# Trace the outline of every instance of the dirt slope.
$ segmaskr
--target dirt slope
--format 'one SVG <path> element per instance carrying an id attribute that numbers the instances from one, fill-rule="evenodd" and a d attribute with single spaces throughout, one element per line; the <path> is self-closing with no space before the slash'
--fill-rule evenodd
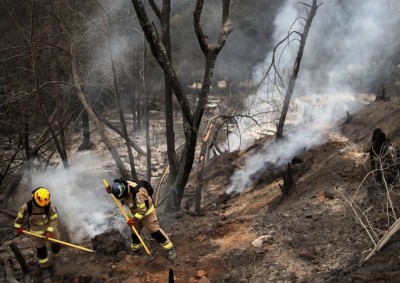
<path id="1" fill-rule="evenodd" d="M 225 192 L 230 183 L 230 178 L 235 169 L 242 166 L 246 157 L 263 144 L 261 140 L 247 151 L 227 153 L 216 158 L 205 168 L 204 216 L 193 216 L 185 210 L 173 216 L 160 213 L 160 223 L 169 232 L 177 251 L 178 258 L 173 265 L 167 261 L 155 242 L 146 233 L 144 238 L 153 253 L 154 259 L 146 255 L 134 256 L 125 250 L 111 257 L 64 249 L 54 266 L 55 282 L 168 282 L 169 269 L 174 269 L 175 282 L 251 282 L 255 283 L 276 282 L 400 282 L 400 266 L 398 256 L 400 252 L 400 237 L 397 233 L 383 250 L 367 261 L 360 264 L 374 246 L 365 231 L 358 222 L 348 202 L 353 196 L 359 206 L 371 211 L 371 218 L 384 232 L 388 224 L 381 208 L 367 201 L 367 182 L 359 188 L 360 183 L 369 171 L 369 155 L 365 151 L 371 138 L 373 129 L 380 127 L 394 143 L 399 143 L 400 123 L 400 104 L 398 100 L 393 99 L 385 102 L 374 102 L 364 108 L 337 132 L 331 134 L 328 142 L 299 156 L 303 162 L 293 165 L 295 184 L 288 197 L 283 198 L 279 186 L 282 181 L 277 172 L 265 171 L 258 179 L 254 188 L 235 196 L 227 196 Z M 26 237 L 13 239 L 25 254 L 36 276 L 40 277 L 33 252 L 29 247 Z M 22 275 L 15 260 L 12 264 L 16 278 L 22 282 Z M 267 236 L 260 248 L 253 246 L 251 242 L 261 236 Z M 188 196 L 183 203 L 187 209 L 193 210 L 193 200 Z M 0 248 L 3 255 L 9 254 L 7 241 Z M 90 246 L 90 238 L 81 245 Z M 194 178 L 189 185 L 195 189 Z"/>

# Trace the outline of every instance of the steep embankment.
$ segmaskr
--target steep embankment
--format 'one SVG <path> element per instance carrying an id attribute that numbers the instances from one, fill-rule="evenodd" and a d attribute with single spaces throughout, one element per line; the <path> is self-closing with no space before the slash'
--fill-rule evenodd
<path id="1" fill-rule="evenodd" d="M 85 253 L 69 249 L 64 250 L 54 268 L 55 278 L 62 282 L 93 282 L 167 282 L 170 267 L 174 270 L 175 282 L 260 282 L 335 282 L 342 280 L 365 282 L 393 282 L 400 274 L 398 259 L 400 248 L 396 234 L 383 250 L 366 262 L 359 265 L 374 245 L 356 218 L 348 202 L 351 198 L 365 211 L 376 226 L 383 230 L 388 222 L 380 205 L 368 203 L 367 188 L 370 184 L 369 178 L 361 187 L 363 179 L 369 171 L 369 156 L 366 151 L 374 129 L 379 126 L 392 141 L 398 143 L 400 124 L 396 123 L 400 118 L 400 104 L 398 100 L 391 101 L 370 103 L 336 132 L 330 133 L 327 142 L 298 156 L 298 162 L 292 164 L 295 185 L 291 187 L 289 196 L 283 198 L 280 189 L 282 168 L 267 169 L 257 177 L 256 185 L 237 195 L 227 195 L 226 191 L 230 184 L 230 178 L 235 170 L 242 168 L 246 158 L 258 150 L 264 141 L 259 141 L 246 151 L 226 153 L 212 160 L 205 170 L 203 202 L 205 216 L 198 217 L 184 211 L 172 216 L 160 214 L 160 221 L 176 246 L 178 258 L 174 264 L 169 263 L 156 243 L 144 232 L 144 238 L 155 258 L 144 255 L 137 257 L 123 251 L 112 257 Z M 12 239 L 21 249 L 32 269 L 37 274 L 34 254 L 26 239 L 18 238 Z M 10 253 L 7 241 L 1 248 L 3 257 L 9 258 L 17 279 L 22 279 L 21 271 Z M 193 191 L 196 185 L 194 177 L 189 184 L 184 203 L 186 209 L 193 210 Z M 261 245 L 251 243 L 261 236 L 265 236 Z M 90 247 L 90 238 L 81 244 Z"/>

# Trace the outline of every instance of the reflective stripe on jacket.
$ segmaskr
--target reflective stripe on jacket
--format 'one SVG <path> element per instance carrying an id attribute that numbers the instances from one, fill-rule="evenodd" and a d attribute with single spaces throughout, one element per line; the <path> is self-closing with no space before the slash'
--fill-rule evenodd
<path id="1" fill-rule="evenodd" d="M 135 182 L 128 181 L 129 189 L 129 194 L 125 197 L 124 202 L 129 208 L 130 212 L 130 216 L 135 218 L 140 219 L 153 213 L 155 209 L 152 198 L 148 194 L 147 189 L 140 187 L 137 191 L 135 195 L 135 199 L 133 199 L 133 195 L 130 191 L 134 190 L 137 185 Z"/>
<path id="2" fill-rule="evenodd" d="M 26 203 L 20 207 L 16 218 L 14 224 L 14 228 L 21 228 L 23 225 L 23 221 L 25 216 L 29 217 L 29 226 L 31 232 L 42 235 L 47 231 L 54 232 L 57 227 L 58 223 L 58 218 L 57 211 L 54 205 L 50 204 L 49 215 L 46 215 L 45 208 L 39 207 L 33 205 L 32 212 L 30 218 L 27 204 Z"/>

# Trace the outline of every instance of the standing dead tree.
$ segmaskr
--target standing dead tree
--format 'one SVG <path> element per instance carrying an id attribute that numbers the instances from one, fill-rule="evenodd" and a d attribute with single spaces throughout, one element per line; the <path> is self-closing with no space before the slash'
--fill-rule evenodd
<path id="1" fill-rule="evenodd" d="M 35 0 L 32 0 L 31 3 L 32 7 L 31 8 L 31 25 L 29 43 L 31 54 L 32 65 L 35 87 L 35 91 L 38 104 L 43 115 L 45 119 L 47 126 L 53 137 L 53 139 L 64 166 L 65 168 L 69 168 L 68 162 L 67 153 L 65 148 L 63 148 L 58 138 L 52 125 L 49 121 L 49 119 L 40 96 L 40 87 L 39 78 L 38 73 L 39 75 L 37 60 L 37 50 L 35 45 L 34 36 L 34 30 L 35 22 L 34 24 L 35 15 L 34 17 L 35 11 Z"/>
<path id="2" fill-rule="evenodd" d="M 169 167 L 169 173 L 168 182 L 170 183 L 175 181 L 178 172 L 177 155 L 175 147 L 174 119 L 173 114 L 174 111 L 173 106 L 173 90 L 168 76 L 164 74 L 165 119 L 166 130 L 167 152 Z M 155 14 L 159 20 L 161 25 L 161 42 L 165 48 L 166 55 L 168 56 L 168 60 L 172 63 L 171 37 L 170 34 L 170 20 L 171 0 L 162 0 L 162 9 L 159 9 L 154 0 L 149 0 L 150 5 Z"/>
<path id="3" fill-rule="evenodd" d="M 292 73 L 290 77 L 288 88 L 287 88 L 284 100 L 280 118 L 278 123 L 276 137 L 281 139 L 283 136 L 283 130 L 291 99 L 295 85 L 298 74 L 300 69 L 300 65 L 302 58 L 305 46 L 309 31 L 311 27 L 312 22 L 318 8 L 321 4 L 317 5 L 317 0 L 313 0 L 312 4 L 310 5 L 303 3 L 306 7 L 307 15 L 307 19 L 303 18 L 305 21 L 303 33 L 294 32 L 300 36 L 300 43 L 299 47 L 293 68 Z"/>
<path id="4" fill-rule="evenodd" d="M 60 59 L 55 49 L 47 44 L 54 38 L 59 36 L 57 30 L 53 28 L 52 21 L 47 17 L 50 7 L 39 1 L 28 1 L 22 6 L 14 1 L 1 0 L 0 4 L 3 8 L 3 16 L 2 21 L 7 24 L 7 28 L 3 29 L 3 40 L 1 44 L 0 56 L 2 77 L 0 84 L 4 86 L 0 92 L 2 113 L 1 118 L 5 118 L 2 130 L 10 132 L 10 141 L 18 142 L 17 133 L 21 133 L 22 140 L 21 149 L 16 156 L 12 156 L 13 161 L 5 167 L 6 175 L 0 185 L 6 193 L 17 187 L 23 176 L 26 176 L 26 183 L 31 185 L 33 172 L 47 167 L 50 163 L 50 159 L 57 154 L 65 167 L 68 167 L 68 154 L 65 139 L 73 110 L 70 106 L 69 94 L 64 93 L 47 82 L 56 80 L 63 76 L 64 66 L 56 66 Z"/>
<path id="5" fill-rule="evenodd" d="M 181 158 L 180 167 L 176 178 L 172 188 L 173 193 L 169 199 L 169 208 L 175 209 L 180 208 L 184 190 L 188 180 L 193 164 L 198 135 L 198 131 L 203 115 L 211 85 L 211 81 L 217 57 L 225 44 L 228 36 L 232 30 L 229 19 L 229 0 L 223 0 L 223 12 L 222 27 L 217 44 L 211 44 L 204 33 L 200 23 L 201 16 L 204 4 L 204 0 L 197 0 L 193 14 L 195 32 L 200 46 L 205 58 L 205 67 L 202 88 L 193 112 L 183 88 L 176 72 L 172 65 L 164 45 L 160 39 L 154 26 L 151 22 L 144 7 L 143 1 L 137 0 L 132 0 L 132 2 L 144 33 L 153 55 L 169 80 L 177 98 L 183 117 L 183 126 L 185 138 L 185 143 Z"/>
<path id="6" fill-rule="evenodd" d="M 109 14 L 109 12 L 105 10 L 102 6 L 98 0 L 94 0 L 98 7 L 104 12 L 103 16 L 103 20 L 104 28 L 99 29 L 104 33 L 106 37 L 108 54 L 110 59 L 112 73 L 113 75 L 113 91 L 115 99 L 117 105 L 120 118 L 121 128 L 123 132 L 123 136 L 125 140 L 126 145 L 131 169 L 131 175 L 134 180 L 137 180 L 138 178 L 135 167 L 135 163 L 134 158 L 130 144 L 130 141 L 128 133 L 125 119 L 124 114 L 122 109 L 121 96 L 119 90 L 118 82 L 115 65 L 112 53 L 112 49 L 110 36 L 110 32 L 111 20 Z"/>
<path id="7" fill-rule="evenodd" d="M 203 187 L 203 182 L 204 168 L 209 157 L 212 148 L 216 148 L 217 151 L 219 151 L 218 146 L 216 143 L 217 138 L 224 126 L 229 124 L 232 120 L 239 130 L 239 127 L 236 120 L 238 118 L 243 118 L 250 119 L 257 123 L 253 117 L 246 116 L 242 115 L 219 115 L 210 118 L 205 129 L 201 142 L 198 166 L 197 169 L 197 182 L 195 198 L 195 211 L 197 215 L 202 215 L 201 206 L 202 195 Z M 226 135 L 228 132 L 226 130 Z"/>
<path id="8" fill-rule="evenodd" d="M 59 46 L 60 49 L 67 55 L 71 65 L 71 72 L 73 84 L 73 87 L 84 108 L 95 125 L 98 132 L 103 142 L 113 158 L 123 178 L 129 178 L 129 174 L 117 150 L 105 132 L 103 124 L 101 123 L 87 97 L 83 89 L 80 77 L 79 68 L 79 55 L 80 45 L 90 28 L 82 30 L 79 32 L 69 29 L 62 19 L 55 13 L 51 15 L 55 18 L 61 29 L 65 33 L 67 45 L 69 43 L 69 49 Z M 76 12 L 80 17 L 83 13 L 79 13 L 71 7 L 67 7 L 73 12 Z M 57 9 L 62 9 L 66 7 L 60 7 Z"/>
<path id="9" fill-rule="evenodd" d="M 317 0 L 313 0 L 311 5 L 302 3 L 305 7 L 307 15 L 307 18 L 302 17 L 295 20 L 286 36 L 276 44 L 272 51 L 271 58 L 271 62 L 266 72 L 256 88 L 261 89 L 265 84 L 267 87 L 267 92 L 271 94 L 271 96 L 269 104 L 274 108 L 280 109 L 280 117 L 277 126 L 276 139 L 282 138 L 284 126 L 287 114 L 289 110 L 291 99 L 297 79 L 306 42 L 311 25 L 317 10 L 321 4 L 317 4 Z M 282 55 L 286 48 L 292 41 L 299 41 L 299 46 L 296 57 L 289 80 L 287 87 L 286 84 L 284 77 L 280 72 L 279 62 Z M 291 29 L 298 20 L 304 26 L 303 33 Z M 283 99 L 283 105 L 281 106 L 281 99 Z M 300 38 L 293 38 L 297 35 Z M 279 50 L 282 54 L 277 54 Z M 283 47 L 281 46 L 287 44 Z"/>
<path id="10" fill-rule="evenodd" d="M 206 154 L 208 146 L 208 144 L 213 135 L 213 127 L 215 126 L 216 122 L 216 120 L 221 116 L 213 116 L 208 122 L 205 132 L 201 141 L 202 142 L 201 147 L 199 159 L 199 164 L 197 170 L 197 183 L 196 192 L 195 211 L 198 215 L 202 215 L 201 209 L 201 205 L 203 182 L 203 176 L 204 168 L 206 160 Z"/>
<path id="11" fill-rule="evenodd" d="M 80 79 L 77 62 L 78 56 L 78 42 L 71 36 L 71 58 L 72 76 L 76 92 L 84 107 L 93 121 L 102 140 L 111 154 L 123 178 L 129 178 L 129 174 L 125 167 L 117 150 L 109 138 L 106 134 L 103 125 L 97 117 L 85 94 L 82 89 Z"/>
<path id="12" fill-rule="evenodd" d="M 60 142 L 59 134 L 65 130 L 60 128 L 58 134 L 55 127 L 46 111 L 46 105 L 43 97 L 44 93 L 43 86 L 40 85 L 41 75 L 39 63 L 39 49 L 38 45 L 42 35 L 39 35 L 35 28 L 38 24 L 38 14 L 39 14 L 36 1 L 32 0 L 30 3 L 30 25 L 28 31 L 22 26 L 14 16 L 11 11 L 8 12 L 10 17 L 14 23 L 21 37 L 29 47 L 33 80 L 33 94 L 34 94 L 41 114 L 44 119 L 47 129 L 51 134 L 55 145 L 65 168 L 69 168 L 68 161 L 67 152 L 61 141 Z M 43 20 L 40 18 L 40 24 L 44 26 Z M 5 7 L 6 7 L 6 3 L 0 2 Z M 27 122 L 24 127 L 28 126 Z M 29 164 L 30 160 L 27 161 Z"/>
<path id="13" fill-rule="evenodd" d="M 279 184 L 283 197 L 287 197 L 289 195 L 291 187 L 292 187 L 294 183 L 291 165 L 292 164 L 288 163 L 287 164 L 286 170 L 285 170 L 282 175 L 283 181 L 284 181 L 282 185 L 280 184 Z"/>

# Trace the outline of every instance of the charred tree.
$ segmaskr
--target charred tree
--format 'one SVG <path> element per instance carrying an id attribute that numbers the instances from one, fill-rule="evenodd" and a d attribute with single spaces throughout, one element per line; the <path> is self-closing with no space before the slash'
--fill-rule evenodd
<path id="1" fill-rule="evenodd" d="M 287 197 L 290 193 L 291 189 L 293 186 L 294 185 L 293 176 L 291 165 L 292 164 L 288 163 L 282 177 L 283 179 L 283 185 L 279 184 L 283 197 Z"/>
<path id="2" fill-rule="evenodd" d="M 118 110 L 120 118 L 121 128 L 123 132 L 123 137 L 125 141 L 129 159 L 131 170 L 131 177 L 135 180 L 139 179 L 138 178 L 135 167 L 135 162 L 131 147 L 130 146 L 129 137 L 128 133 L 125 119 L 124 114 L 122 109 L 121 96 L 119 90 L 117 75 L 114 60 L 112 53 L 112 49 L 110 35 L 110 30 L 109 28 L 111 24 L 111 20 L 107 11 L 103 8 L 98 0 L 94 0 L 98 6 L 102 9 L 106 16 L 103 15 L 103 21 L 104 29 L 98 28 L 105 34 L 107 41 L 107 47 L 109 59 L 110 59 L 113 82 L 113 91 Z"/>
<path id="3" fill-rule="evenodd" d="M 202 189 L 203 189 L 202 183 L 203 185 L 203 176 L 204 168 L 206 160 L 206 155 L 208 147 L 209 142 L 212 137 L 212 132 L 214 124 L 214 121 L 220 116 L 217 116 L 210 119 L 206 128 L 205 133 L 202 139 L 202 141 L 199 159 L 199 163 L 197 171 L 197 185 L 196 189 L 195 206 L 195 211 L 197 215 L 201 215 L 202 214 L 201 209 Z"/>
<path id="4" fill-rule="evenodd" d="M 386 148 L 389 144 L 389 140 L 387 139 L 385 134 L 380 128 L 376 128 L 373 132 L 370 149 L 369 153 L 371 169 L 373 170 L 375 178 L 375 182 L 380 183 L 382 182 L 382 172 L 379 165 L 380 163 L 380 159 L 383 154 L 386 150 Z"/>
<path id="5" fill-rule="evenodd" d="M 384 101 L 389 100 L 389 97 L 386 97 L 386 93 L 385 88 L 382 88 L 382 90 L 380 94 L 378 95 L 376 95 L 375 100 L 376 101 Z"/>
<path id="6" fill-rule="evenodd" d="M 144 114 L 144 119 L 146 143 L 146 153 L 147 151 L 146 158 L 147 167 L 146 174 L 146 178 L 148 182 L 151 182 L 151 176 L 152 178 L 151 169 L 152 171 L 151 160 L 152 154 L 150 142 L 150 134 L 149 113 L 149 94 L 148 89 L 146 85 L 147 73 L 147 66 L 146 62 L 147 52 L 147 47 L 145 39 L 143 37 L 143 76 L 142 80 L 143 86 L 143 91 L 145 96 L 144 101 L 145 101 Z"/>
<path id="7" fill-rule="evenodd" d="M 39 108 L 45 120 L 47 126 L 51 134 L 52 134 L 53 140 L 58 152 L 63 163 L 64 169 L 69 167 L 66 149 L 62 147 L 62 145 L 58 138 L 55 130 L 53 126 L 50 122 L 43 103 L 40 96 L 41 92 L 41 89 L 39 81 L 39 72 L 37 60 L 37 56 L 38 50 L 36 49 L 36 45 L 34 41 L 34 31 L 35 21 L 34 23 L 35 15 L 35 1 L 33 0 L 31 2 L 31 27 L 28 42 L 30 48 L 32 65 L 32 70 L 34 81 L 35 93 Z"/>
<path id="8" fill-rule="evenodd" d="M 305 23 L 303 33 L 296 32 L 300 37 L 300 44 L 290 78 L 288 87 L 285 96 L 282 109 L 281 114 L 277 128 L 276 138 L 278 139 L 283 137 L 283 130 L 291 99 L 297 78 L 300 68 L 300 66 L 305 46 L 309 31 L 311 27 L 312 22 L 318 8 L 321 4 L 317 5 L 317 0 L 313 0 L 312 4 L 310 5 L 303 3 L 307 8 L 307 19 L 305 19 Z"/>
<path id="9" fill-rule="evenodd" d="M 384 196 L 387 192 L 389 187 L 397 186 L 400 182 L 399 178 L 400 166 L 400 151 L 396 145 L 391 143 L 384 133 L 380 128 L 376 128 L 373 132 L 369 154 L 373 180 L 373 184 L 370 185 L 368 189 L 368 196 L 372 201 L 379 200 L 379 196 Z"/>
<path id="10" fill-rule="evenodd" d="M 66 43 L 69 44 L 69 51 L 67 47 L 60 46 L 57 48 L 61 49 L 68 58 L 71 65 L 70 73 L 71 71 L 72 84 L 67 84 L 73 87 L 78 98 L 87 112 L 90 118 L 93 122 L 100 136 L 102 141 L 112 156 L 120 172 L 122 177 L 127 179 L 130 178 L 127 170 L 117 150 L 105 132 L 104 127 L 97 116 L 88 98 L 83 89 L 79 72 L 79 56 L 80 44 L 87 32 L 87 30 L 83 29 L 78 32 L 71 30 L 64 20 L 59 17 L 62 13 L 58 13 L 55 10 L 51 15 L 56 21 L 66 37 Z M 66 8 L 70 9 L 77 15 L 82 16 L 82 14 L 67 6 L 56 7 L 61 11 Z"/>
<path id="11" fill-rule="evenodd" d="M 173 90 L 168 76 L 164 73 L 164 83 L 165 105 L 165 118 L 166 132 L 167 150 L 167 154 L 169 166 L 169 174 L 167 184 L 170 184 L 174 182 L 176 178 L 178 170 L 177 157 L 175 146 L 175 139 L 173 113 L 174 113 L 173 104 Z M 158 18 L 161 24 L 161 42 L 163 45 L 168 59 L 172 64 L 171 47 L 170 22 L 170 15 L 171 5 L 170 0 L 162 0 L 162 9 L 160 10 L 157 6 L 154 0 L 148 0 L 154 12 Z"/>
<path id="12" fill-rule="evenodd" d="M 72 37 L 71 46 L 71 57 L 72 77 L 77 94 L 89 116 L 90 116 L 92 120 L 95 124 L 98 132 L 103 142 L 111 154 L 123 178 L 129 179 L 129 175 L 115 147 L 105 133 L 103 125 L 97 117 L 85 94 L 82 89 L 78 70 L 77 59 L 78 49 L 77 44 Z"/>
<path id="13" fill-rule="evenodd" d="M 123 133 L 119 128 L 115 126 L 109 121 L 104 117 L 101 116 L 98 112 L 93 109 L 94 112 L 97 118 L 106 126 L 122 137 L 123 137 Z M 145 155 L 146 153 L 140 146 L 131 139 L 129 139 L 130 145 L 135 151 L 139 154 Z"/>
<path id="14" fill-rule="evenodd" d="M 219 53 L 225 44 L 226 40 L 232 29 L 229 20 L 229 0 L 223 2 L 223 14 L 225 17 L 223 26 L 216 44 L 211 44 L 206 36 L 203 32 L 200 22 L 204 1 L 197 0 L 193 15 L 195 32 L 200 46 L 205 58 L 205 68 L 202 87 L 194 112 L 193 112 L 177 74 L 169 59 L 167 51 L 158 36 L 156 31 L 149 18 L 143 4 L 143 1 L 135 0 L 131 0 L 153 55 L 169 80 L 179 104 L 183 117 L 183 124 L 185 139 L 185 145 L 181 156 L 180 167 L 173 185 L 171 188 L 172 192 L 170 195 L 168 207 L 171 209 L 179 209 L 181 204 L 185 187 L 192 169 L 194 158 L 199 126 L 203 116 L 205 106 L 209 92 L 216 59 Z"/>
<path id="15" fill-rule="evenodd" d="M 81 145 L 78 148 L 79 151 L 87 150 L 91 150 L 95 148 L 96 147 L 94 143 L 92 141 L 91 143 L 90 134 L 90 122 L 88 113 L 84 108 L 81 115 L 81 122 L 83 141 Z"/>

